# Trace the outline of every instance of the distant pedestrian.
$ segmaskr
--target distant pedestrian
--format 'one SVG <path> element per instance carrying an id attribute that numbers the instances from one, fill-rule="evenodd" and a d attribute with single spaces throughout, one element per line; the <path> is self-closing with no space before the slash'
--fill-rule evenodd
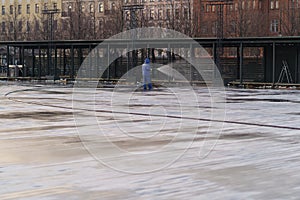
<path id="1" fill-rule="evenodd" d="M 146 89 L 152 90 L 151 76 L 151 72 L 150 59 L 148 58 L 146 58 L 144 64 L 142 66 L 143 82 L 143 86 L 144 90 L 148 90 Z"/>

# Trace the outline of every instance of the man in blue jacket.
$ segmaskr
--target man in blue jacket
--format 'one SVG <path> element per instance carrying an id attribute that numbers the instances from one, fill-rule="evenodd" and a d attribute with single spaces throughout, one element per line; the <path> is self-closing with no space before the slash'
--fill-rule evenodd
<path id="1" fill-rule="evenodd" d="M 151 75 L 151 69 L 150 62 L 149 58 L 146 58 L 144 64 L 142 66 L 143 82 L 143 86 L 144 90 L 147 90 L 147 86 L 149 90 L 152 90 Z"/>

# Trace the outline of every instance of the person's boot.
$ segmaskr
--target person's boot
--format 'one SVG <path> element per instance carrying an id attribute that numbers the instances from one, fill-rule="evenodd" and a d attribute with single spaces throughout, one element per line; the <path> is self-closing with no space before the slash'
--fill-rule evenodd
<path id="1" fill-rule="evenodd" d="M 149 90 L 152 90 L 152 84 L 150 82 L 148 85 Z"/>

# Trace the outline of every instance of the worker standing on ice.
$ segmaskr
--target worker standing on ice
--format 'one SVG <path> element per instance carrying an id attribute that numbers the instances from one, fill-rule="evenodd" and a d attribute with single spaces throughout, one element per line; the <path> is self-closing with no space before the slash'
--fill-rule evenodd
<path id="1" fill-rule="evenodd" d="M 149 90 L 152 90 L 151 75 L 151 70 L 150 61 L 148 57 L 147 59 L 146 57 L 145 62 L 142 66 L 143 82 L 143 86 L 144 90 L 147 90 L 147 86 Z"/>

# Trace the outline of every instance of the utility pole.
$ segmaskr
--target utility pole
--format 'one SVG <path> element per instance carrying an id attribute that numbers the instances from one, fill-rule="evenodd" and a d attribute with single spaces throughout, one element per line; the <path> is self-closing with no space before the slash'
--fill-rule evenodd
<path id="1" fill-rule="evenodd" d="M 130 29 L 134 29 L 138 27 L 137 20 L 138 22 L 137 18 L 136 13 L 139 9 L 140 10 L 144 9 L 144 5 L 136 4 L 133 4 L 129 5 L 124 5 L 123 8 L 124 11 L 129 11 L 130 13 Z"/>
<path id="2" fill-rule="evenodd" d="M 207 0 L 207 3 L 212 6 L 216 6 L 217 12 L 217 34 L 216 32 L 217 41 L 214 53 L 215 62 L 217 66 L 219 69 L 220 71 L 221 65 L 221 56 L 223 53 L 223 46 L 222 41 L 224 38 L 224 6 L 227 5 L 233 4 L 233 0 Z"/>
<path id="3" fill-rule="evenodd" d="M 47 26 L 48 38 L 49 41 L 48 46 L 48 54 L 47 58 L 48 66 L 48 73 L 51 74 L 53 73 L 51 72 L 50 71 L 51 69 L 53 65 L 52 58 L 52 43 L 54 39 L 54 31 L 53 29 L 54 15 L 60 12 L 59 9 L 44 9 L 46 10 L 42 10 L 42 14 L 47 15 L 48 27 Z M 56 70 L 56 66 L 53 67 L 54 69 L 53 74 L 54 76 L 54 80 L 58 77 L 56 77 L 57 75 Z"/>
<path id="4" fill-rule="evenodd" d="M 138 28 L 138 21 L 136 12 L 139 10 L 140 10 L 144 9 L 144 5 L 136 4 L 132 4 L 130 5 L 124 5 L 123 7 L 123 11 L 129 11 L 130 13 L 130 25 L 129 29 L 134 29 Z M 134 43 L 136 39 L 136 35 L 138 34 L 133 34 L 132 37 L 132 53 L 131 62 L 131 67 L 137 66 L 137 62 L 138 60 L 137 56 L 137 52 L 135 49 L 134 51 L 135 45 Z M 128 65 L 127 68 L 129 68 Z M 128 72 L 128 69 L 127 70 Z"/>

